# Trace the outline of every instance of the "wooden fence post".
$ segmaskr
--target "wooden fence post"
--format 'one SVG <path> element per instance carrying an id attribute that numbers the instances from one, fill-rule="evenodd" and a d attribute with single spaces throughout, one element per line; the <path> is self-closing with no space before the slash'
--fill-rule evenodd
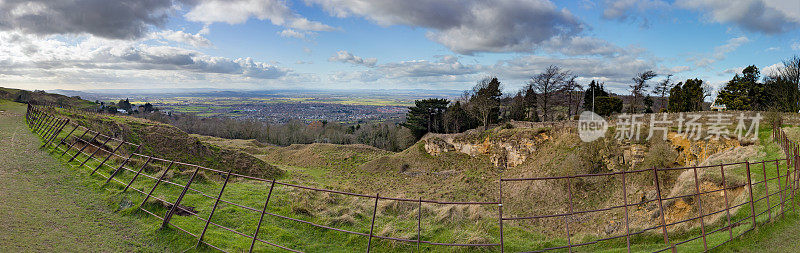
<path id="1" fill-rule="evenodd" d="M 114 176 L 118 174 L 129 161 L 139 150 L 141 147 L 141 145 L 137 145 L 137 148 L 126 158 L 114 172 L 110 175 L 105 183 L 107 184 L 111 181 Z"/>
<path id="2" fill-rule="evenodd" d="M 702 204 L 701 195 L 699 184 L 699 178 L 697 172 L 697 167 L 693 167 L 695 168 L 692 168 L 694 175 L 695 187 L 697 200 L 698 214 L 699 212 L 698 217 L 701 224 L 701 230 L 703 242 L 704 250 L 708 252 L 708 248 L 706 236 L 706 232 L 704 222 L 704 213 L 702 208 Z"/>
<path id="3" fill-rule="evenodd" d="M 418 219 L 417 238 L 417 252 L 422 252 L 420 251 L 421 233 L 421 227 L 422 207 L 422 197 L 419 197 L 418 206 Z"/>
<path id="4" fill-rule="evenodd" d="M 101 145 L 96 148 L 94 152 L 92 152 L 88 158 L 81 163 L 78 167 L 82 167 L 85 163 L 92 159 L 96 153 L 104 147 L 111 139 L 109 136 L 106 141 L 104 141 Z"/>
<path id="5" fill-rule="evenodd" d="M 45 135 L 47 131 L 49 131 L 52 127 L 56 119 L 55 117 L 48 114 L 47 113 L 46 120 L 44 120 L 38 132 L 40 136 L 44 138 Z"/>
<path id="6" fill-rule="evenodd" d="M 89 174 L 92 175 L 104 165 L 114 154 L 125 142 L 124 141 L 120 141 L 120 144 L 114 148 L 94 170 Z"/>
<path id="7" fill-rule="evenodd" d="M 665 214 L 663 208 L 663 203 L 661 195 L 660 184 L 656 167 L 653 166 L 652 169 L 654 176 L 655 183 L 657 192 L 657 198 L 661 220 L 661 225 L 665 244 L 669 247 L 671 246 L 669 242 L 667 230 L 666 225 Z"/>
<path id="8" fill-rule="evenodd" d="M 197 248 L 200 246 L 203 241 L 203 238 L 206 232 L 214 213 L 220 201 L 227 184 L 230 178 L 233 169 L 230 169 L 227 174 L 225 178 L 225 180 L 216 200 L 208 217 L 206 221 L 206 223 L 202 232 L 198 239 L 198 241 L 196 247 Z"/>
<path id="9" fill-rule="evenodd" d="M 71 158 L 66 162 L 68 163 L 72 161 L 86 149 L 91 143 L 92 142 L 98 137 L 100 133 L 98 131 L 89 141 L 85 143 L 83 147 L 81 147 L 77 153 Z"/>
<path id="10" fill-rule="evenodd" d="M 504 251 L 504 243 L 503 222 L 503 203 L 502 184 L 503 180 L 501 179 L 500 179 L 499 190 L 499 198 L 498 209 L 499 223 L 500 241 L 500 245 L 501 253 L 505 252 Z"/>
<path id="11" fill-rule="evenodd" d="M 750 205 L 752 220 L 752 228 L 755 229 L 756 225 L 756 219 L 754 203 L 754 198 L 752 189 L 752 185 L 751 174 L 750 165 L 749 161 L 745 161 L 748 184 L 748 191 L 749 195 Z"/>
<path id="12" fill-rule="evenodd" d="M 45 143 L 40 147 L 44 147 L 48 145 L 49 144 L 48 140 L 49 141 L 53 135 L 57 133 L 56 131 L 61 129 L 64 123 L 65 122 L 68 120 L 64 119 L 57 119 L 56 123 L 55 124 L 47 133 L 44 137 Z"/>
<path id="13" fill-rule="evenodd" d="M 64 123 L 59 127 L 59 128 L 51 137 L 45 144 L 43 147 L 45 146 L 49 146 L 52 142 L 63 130 L 70 121 L 70 119 L 65 119 Z"/>
<path id="14" fill-rule="evenodd" d="M 60 140 L 50 152 L 51 155 L 55 150 L 57 150 L 60 145 L 62 144 L 66 144 L 66 139 L 70 136 L 71 136 L 73 132 L 79 128 L 80 127 L 76 124 L 75 123 L 75 128 L 72 129 L 65 137 Z"/>
<path id="15" fill-rule="evenodd" d="M 156 188 L 160 183 L 163 179 L 169 170 L 173 167 L 174 163 L 174 161 L 171 161 L 169 166 L 164 170 L 162 174 L 155 183 L 143 201 L 140 205 L 140 208 L 142 208 L 144 204 L 145 204 Z"/>
<path id="16" fill-rule="evenodd" d="M 772 207 L 770 203 L 768 184 L 766 173 L 766 161 L 762 163 L 762 168 L 763 176 L 765 187 L 765 192 L 766 196 L 765 196 L 767 204 L 768 219 L 771 223 L 772 219 Z"/>
<path id="17" fill-rule="evenodd" d="M 34 132 L 34 133 L 38 133 L 44 121 L 46 121 L 49 115 L 41 113 L 39 114 L 41 115 L 37 116 L 37 122 L 35 123 Z"/>
<path id="18" fill-rule="evenodd" d="M 152 156 L 148 156 L 148 158 L 146 161 L 140 168 L 135 175 L 127 185 L 123 191 L 123 193 L 127 191 L 127 190 L 138 177 L 146 166 L 152 161 Z"/>
<path id="19" fill-rule="evenodd" d="M 720 168 L 723 185 L 723 194 L 726 208 L 726 212 L 728 223 L 728 228 L 730 240 L 734 239 L 733 238 L 732 231 L 733 224 L 731 222 L 730 206 L 728 197 L 727 192 L 727 184 L 725 176 L 724 167 L 721 163 Z"/>
<path id="20" fill-rule="evenodd" d="M 568 214 L 564 216 L 565 229 L 567 234 L 568 244 L 568 252 L 572 252 L 571 234 L 570 231 L 569 222 L 569 218 L 571 218 L 573 211 L 573 202 L 572 198 L 571 181 L 571 177 L 567 177 L 568 197 L 568 210 L 569 210 Z"/>
<path id="21" fill-rule="evenodd" d="M 56 130 L 60 130 L 63 124 L 66 120 L 67 119 L 62 119 L 58 118 L 56 121 L 56 122 L 52 128 L 47 132 L 44 139 L 46 140 L 50 140 L 54 133 L 55 135 L 56 131 Z M 43 147 L 49 144 L 49 142 L 45 142 L 42 147 Z"/>
<path id="22" fill-rule="evenodd" d="M 44 134 L 44 130 L 47 129 L 52 121 L 53 117 L 48 114 L 45 114 L 45 116 L 38 128 L 37 127 L 36 133 L 41 136 Z"/>
<path id="23" fill-rule="evenodd" d="M 794 169 L 794 173 L 795 177 L 792 183 L 794 187 L 792 193 L 793 205 L 797 205 L 795 198 L 796 193 L 798 189 L 798 185 L 797 182 L 799 178 L 800 180 L 800 171 L 798 171 L 798 162 L 800 162 L 800 157 L 798 157 L 798 146 L 794 144 L 793 151 L 793 157 L 794 161 L 793 165 Z"/>
<path id="24" fill-rule="evenodd" d="M 46 126 L 41 136 L 44 143 L 48 139 L 52 131 L 58 127 L 59 124 L 60 126 L 61 121 L 59 118 L 55 118 L 55 116 L 52 121 Z M 43 143 L 43 145 L 42 148 L 44 145 Z"/>
<path id="25" fill-rule="evenodd" d="M 161 227 L 163 228 L 167 227 L 171 218 L 179 207 L 181 202 L 189 188 L 190 188 L 190 185 L 194 179 L 198 172 L 200 168 L 198 167 L 197 167 L 186 184 L 178 198 L 175 202 L 170 210 L 167 214 L 165 214 L 164 220 Z"/>
<path id="26" fill-rule="evenodd" d="M 781 185 L 781 178 L 779 164 L 780 164 L 780 160 L 776 160 L 776 167 L 777 177 L 776 177 L 779 190 L 778 192 L 780 197 L 781 214 L 780 212 L 781 217 L 783 217 L 784 207 L 784 202 L 785 200 L 783 192 L 784 193 L 783 187 Z"/>
<path id="27" fill-rule="evenodd" d="M 626 240 L 626 244 L 627 252 L 629 253 L 631 252 L 630 241 L 629 217 L 629 207 L 627 199 L 626 180 L 626 173 L 627 173 L 623 167 L 623 170 L 621 174 L 622 176 L 622 187 L 623 199 L 625 214 L 625 218 Z"/>
<path id="28" fill-rule="evenodd" d="M 266 198 L 265 204 L 262 210 L 257 228 L 253 236 L 253 238 L 249 251 L 251 253 L 253 252 L 255 242 L 256 242 L 259 231 L 263 221 L 264 215 L 266 214 L 266 210 L 271 197 L 271 194 L 274 188 L 276 179 L 273 179 L 270 188 L 267 199 Z"/>
<path id="29" fill-rule="evenodd" d="M 86 131 L 69 145 L 60 156 L 61 157 L 63 157 L 74 145 L 74 144 L 78 142 L 78 140 L 82 140 L 82 138 L 91 130 L 87 128 L 86 127 Z"/>
<path id="30" fill-rule="evenodd" d="M 373 211 L 371 226 L 369 236 L 367 248 L 367 253 L 369 253 L 371 250 L 371 243 L 373 235 L 374 230 L 374 226 L 376 217 L 377 209 L 377 205 L 379 198 L 380 198 L 379 193 L 377 193 L 375 199 Z"/>

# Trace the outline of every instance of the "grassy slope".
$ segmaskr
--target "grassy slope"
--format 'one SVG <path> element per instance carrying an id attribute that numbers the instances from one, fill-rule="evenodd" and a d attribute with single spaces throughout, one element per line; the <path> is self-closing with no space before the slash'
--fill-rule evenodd
<path id="1" fill-rule="evenodd" d="M 775 221 L 758 227 L 755 231 L 743 236 L 738 240 L 731 242 L 720 248 L 715 252 L 797 252 L 800 247 L 800 216 L 798 213 L 789 211 L 784 219 Z M 787 131 L 790 138 L 796 141 L 799 139 L 796 131 Z M 769 138 L 770 132 L 762 131 L 762 139 Z M 770 152 L 771 159 L 782 157 L 774 152 Z M 795 205 L 800 204 L 800 199 L 797 199 Z"/>
<path id="2" fill-rule="evenodd" d="M 155 239 L 158 232 L 145 225 L 144 220 L 131 216 L 122 216 L 117 213 L 116 201 L 108 201 L 111 196 L 92 182 L 39 149 L 41 143 L 36 135 L 30 132 L 24 122 L 25 106 L 0 100 L 0 172 L 0 218 L 0 252 L 37 252 L 58 251 L 87 252 L 97 251 L 112 252 L 134 251 L 147 252 L 179 251 L 164 241 Z"/>
<path id="3" fill-rule="evenodd" d="M 369 232 L 369 220 L 373 204 L 367 200 L 356 200 L 346 197 L 342 198 L 326 194 L 313 194 L 303 190 L 294 190 L 280 186 L 275 188 L 268 208 L 270 212 L 363 233 Z M 498 229 L 494 210 L 461 210 L 439 206 L 423 205 L 423 241 L 485 243 L 498 241 Z M 315 228 L 307 225 L 266 216 L 259 238 L 308 252 L 343 252 L 363 250 L 367 238 Z M 390 201 L 380 201 L 375 233 L 380 235 L 415 239 L 416 225 L 416 208 L 413 204 L 400 204 Z M 269 185 L 265 183 L 235 180 L 226 189 L 223 199 L 258 209 L 262 207 Z M 515 251 L 566 244 L 565 239 L 555 239 L 508 225 L 505 232 L 506 250 Z M 214 222 L 228 226 L 244 233 L 251 234 L 258 219 L 258 214 L 229 205 L 221 204 L 214 216 Z M 108 194 L 105 198 L 126 199 L 135 204 L 129 205 L 122 211 L 123 217 L 142 217 L 143 222 L 153 227 L 159 226 L 157 220 L 137 211 L 135 207 L 143 199 L 140 195 L 130 192 L 122 194 L 119 185 L 113 184 L 104 187 Z M 215 245 L 235 251 L 246 250 L 251 240 L 211 226 L 206 239 Z M 194 246 L 193 238 L 170 229 L 158 232 L 158 240 L 170 242 L 174 247 L 183 248 Z M 635 251 L 650 251 L 663 247 L 660 233 L 632 237 Z M 185 205 L 196 207 L 202 217 L 207 217 L 213 204 L 211 200 L 190 192 L 184 200 Z M 412 250 L 414 245 L 376 239 L 372 241 L 375 251 L 403 252 Z M 625 250 L 625 240 L 621 239 L 576 249 L 580 251 L 597 251 L 620 252 Z M 203 223 L 191 217 L 175 216 L 172 221 L 194 233 L 200 233 Z M 208 180 L 201 180 L 191 186 L 213 196 L 220 190 L 221 183 Z M 172 186 L 159 186 L 154 195 L 173 202 L 180 189 Z M 422 245 L 423 249 L 430 251 L 473 251 L 477 248 L 450 248 Z M 702 251 L 702 242 L 698 240 L 678 247 L 682 251 Z M 138 179 L 133 188 L 148 191 L 154 182 L 149 179 Z M 779 153 L 776 145 L 769 144 L 763 147 L 768 159 L 778 157 Z M 727 238 L 727 233 L 717 233 L 708 237 L 710 246 Z M 694 236 L 699 230 L 688 233 L 669 236 L 673 242 Z M 170 179 L 182 184 L 187 178 L 185 173 L 173 173 Z M 158 214 L 162 214 L 167 210 L 152 203 L 144 207 Z M 295 173 L 317 174 L 320 169 L 293 168 Z M 764 225 L 755 236 L 787 221 L 780 221 L 771 225 Z M 769 143 L 769 129 L 761 129 L 762 143 Z M 117 177 L 126 183 L 132 176 L 126 171 Z M 256 249 L 272 251 L 276 249 L 258 243 Z M 95 174 L 90 180 L 97 184 L 103 179 Z M 573 238 L 573 243 L 592 240 L 590 238 Z M 400 162 L 413 158 L 397 154 Z M 739 212 L 734 219 L 746 216 L 748 212 Z M 737 227 L 733 232 L 740 233 L 745 227 Z M 84 167 L 78 171 L 88 177 Z M 111 169 L 104 167 L 101 172 L 108 173 Z M 96 166 L 96 162 L 90 161 L 87 165 Z M 763 205 L 758 205 L 757 211 L 763 210 Z M 759 222 L 765 221 L 767 217 L 760 217 Z M 87 158 L 80 154 L 79 161 Z M 769 172 L 768 176 L 773 177 L 775 172 Z M 777 189 L 777 183 L 769 187 Z M 79 162 L 71 162 L 75 167 Z"/>

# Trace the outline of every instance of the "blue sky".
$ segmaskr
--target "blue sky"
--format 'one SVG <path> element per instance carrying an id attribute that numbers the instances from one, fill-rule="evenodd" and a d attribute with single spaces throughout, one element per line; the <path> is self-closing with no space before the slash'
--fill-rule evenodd
<path id="1" fill-rule="evenodd" d="M 130 0 L 10 1 L 0 3 L 0 86 L 34 89 L 167 88 L 284 89 L 466 89 L 485 76 L 497 76 L 509 91 L 517 89 L 549 65 L 557 65 L 572 72 L 584 84 L 594 79 L 602 81 L 615 92 L 625 93 L 632 77 L 638 72 L 653 70 L 659 74 L 653 84 L 671 73 L 676 81 L 699 77 L 717 88 L 747 65 L 756 65 L 766 75 L 785 58 L 800 53 L 800 1 L 792 0 L 587 0 L 565 1 L 531 0 L 411 0 L 407 1 L 385 0 L 156 0 L 145 2 Z M 76 19 L 82 12 L 92 16 L 93 20 Z"/>

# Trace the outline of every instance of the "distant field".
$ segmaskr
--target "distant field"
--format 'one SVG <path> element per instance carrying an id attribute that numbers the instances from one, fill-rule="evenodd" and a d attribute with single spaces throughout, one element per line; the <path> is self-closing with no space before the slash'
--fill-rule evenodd
<path id="1" fill-rule="evenodd" d="M 272 123 L 283 123 L 293 119 L 308 121 L 322 120 L 347 124 L 353 124 L 390 121 L 402 119 L 407 108 L 413 104 L 413 100 L 408 100 L 385 98 L 359 98 L 333 97 L 329 98 L 309 97 L 186 97 L 176 97 L 142 98 L 130 102 L 139 105 L 149 102 L 160 109 L 183 113 L 189 113 L 204 117 L 210 117 L 221 116 L 264 121 Z"/>

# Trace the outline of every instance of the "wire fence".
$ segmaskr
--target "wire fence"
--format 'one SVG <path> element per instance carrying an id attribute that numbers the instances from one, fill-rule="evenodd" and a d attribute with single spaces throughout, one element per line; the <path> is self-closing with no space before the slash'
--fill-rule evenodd
<path id="1" fill-rule="evenodd" d="M 250 240 L 249 252 L 253 251 L 257 243 L 292 252 L 302 252 L 296 248 L 259 238 L 265 215 L 291 222 L 366 238 L 365 251 L 370 252 L 373 248 L 373 240 L 386 240 L 412 244 L 419 252 L 421 244 L 439 246 L 472 247 L 503 252 L 506 248 L 503 228 L 510 223 L 554 219 L 563 226 L 566 244 L 532 249 L 528 252 L 575 250 L 605 241 L 624 239 L 627 251 L 632 252 L 631 237 L 650 232 L 662 235 L 664 246 L 656 251 L 677 251 L 680 245 L 702 239 L 704 251 L 714 249 L 756 228 L 760 219 L 770 221 L 783 216 L 788 209 L 795 209 L 794 196 L 800 182 L 797 163 L 798 155 L 798 144 L 788 139 L 779 126 L 773 126 L 772 137 L 780 146 L 786 158 L 754 162 L 747 161 L 715 165 L 672 168 L 659 168 L 581 175 L 528 178 L 501 178 L 498 186 L 500 194 L 497 202 L 445 202 L 432 200 L 385 197 L 378 193 L 371 195 L 317 188 L 223 171 L 186 163 L 140 154 L 141 146 L 85 127 L 49 112 L 53 107 L 27 105 L 26 124 L 45 141 L 42 147 L 52 147 L 51 153 L 60 152 L 60 157 L 69 156 L 68 162 L 81 161 L 79 167 L 88 169 L 106 179 L 106 183 L 119 184 L 123 192 L 131 190 L 143 195 L 145 199 L 139 204 L 138 209 L 161 220 L 161 227 L 173 227 L 195 238 L 198 246 L 204 245 L 226 253 L 226 249 L 205 240 L 209 227 L 215 227 Z M 371 203 L 371 220 L 368 233 L 338 228 L 268 211 L 268 207 L 277 187 L 305 190 L 362 199 Z M 497 208 L 498 242 L 482 243 L 435 242 L 422 239 L 423 203 L 437 205 L 483 206 L 490 209 Z M 566 211 L 538 210 L 503 214 L 503 189 L 511 184 L 529 184 L 535 182 L 562 182 L 567 186 L 566 196 L 561 196 Z M 395 201 L 416 206 L 416 235 L 411 239 L 379 235 L 374 232 L 379 201 Z M 579 210 L 573 192 L 579 180 L 598 178 L 619 183 L 614 185 L 622 190 L 621 203 L 594 209 Z M 576 230 L 570 227 L 575 216 L 605 213 L 624 222 L 624 232 L 592 240 L 573 241 Z M 268 184 L 267 194 L 262 207 L 253 207 L 222 198 L 231 178 Z M 221 202 L 260 216 L 254 231 L 239 231 L 214 221 L 214 216 Z M 693 193 L 665 197 L 662 182 L 666 173 L 692 172 L 694 179 Z M 631 208 L 657 203 L 657 225 L 635 230 L 630 224 Z M 655 199 L 630 201 L 629 186 L 631 177 L 643 178 L 652 177 L 656 193 Z M 668 220 L 664 202 L 691 198 L 698 215 L 678 220 Z M 207 193 L 191 186 L 200 171 L 220 175 L 224 180 L 218 192 Z M 200 216 L 198 212 L 183 204 L 188 192 L 214 202 L 208 216 Z M 721 175 L 720 189 L 704 190 L 698 175 L 711 170 Z M 203 224 L 202 232 L 191 232 L 172 221 L 175 214 L 189 216 Z M 671 237 L 668 228 L 690 223 L 699 224 L 700 230 L 696 235 Z M 157 197 L 153 192 L 167 186 L 175 187 L 181 192 L 171 201 Z M 722 195 L 724 200 L 717 210 L 707 210 L 709 206 L 704 204 L 703 196 Z M 161 203 L 169 210 L 162 215 L 148 209 L 148 203 L 151 199 Z M 167 178 L 169 171 L 187 172 L 188 178 L 184 184 Z M 730 179 L 732 171 L 742 167 L 747 178 L 745 183 L 737 183 Z M 737 202 L 731 199 L 732 191 L 745 192 L 746 200 Z M 140 189 L 130 186 L 143 180 L 152 181 L 152 187 Z M 727 233 L 727 239 L 723 241 L 708 239 L 714 233 Z M 768 177 L 768 167 L 774 165 L 777 176 Z M 122 173 L 129 173 L 130 181 L 119 180 Z M 713 217 L 723 217 L 721 222 L 707 222 Z M 161 173 L 149 174 L 152 168 L 160 168 Z M 99 165 L 90 167 L 89 160 Z M 532 196 L 512 196 L 524 199 Z"/>

